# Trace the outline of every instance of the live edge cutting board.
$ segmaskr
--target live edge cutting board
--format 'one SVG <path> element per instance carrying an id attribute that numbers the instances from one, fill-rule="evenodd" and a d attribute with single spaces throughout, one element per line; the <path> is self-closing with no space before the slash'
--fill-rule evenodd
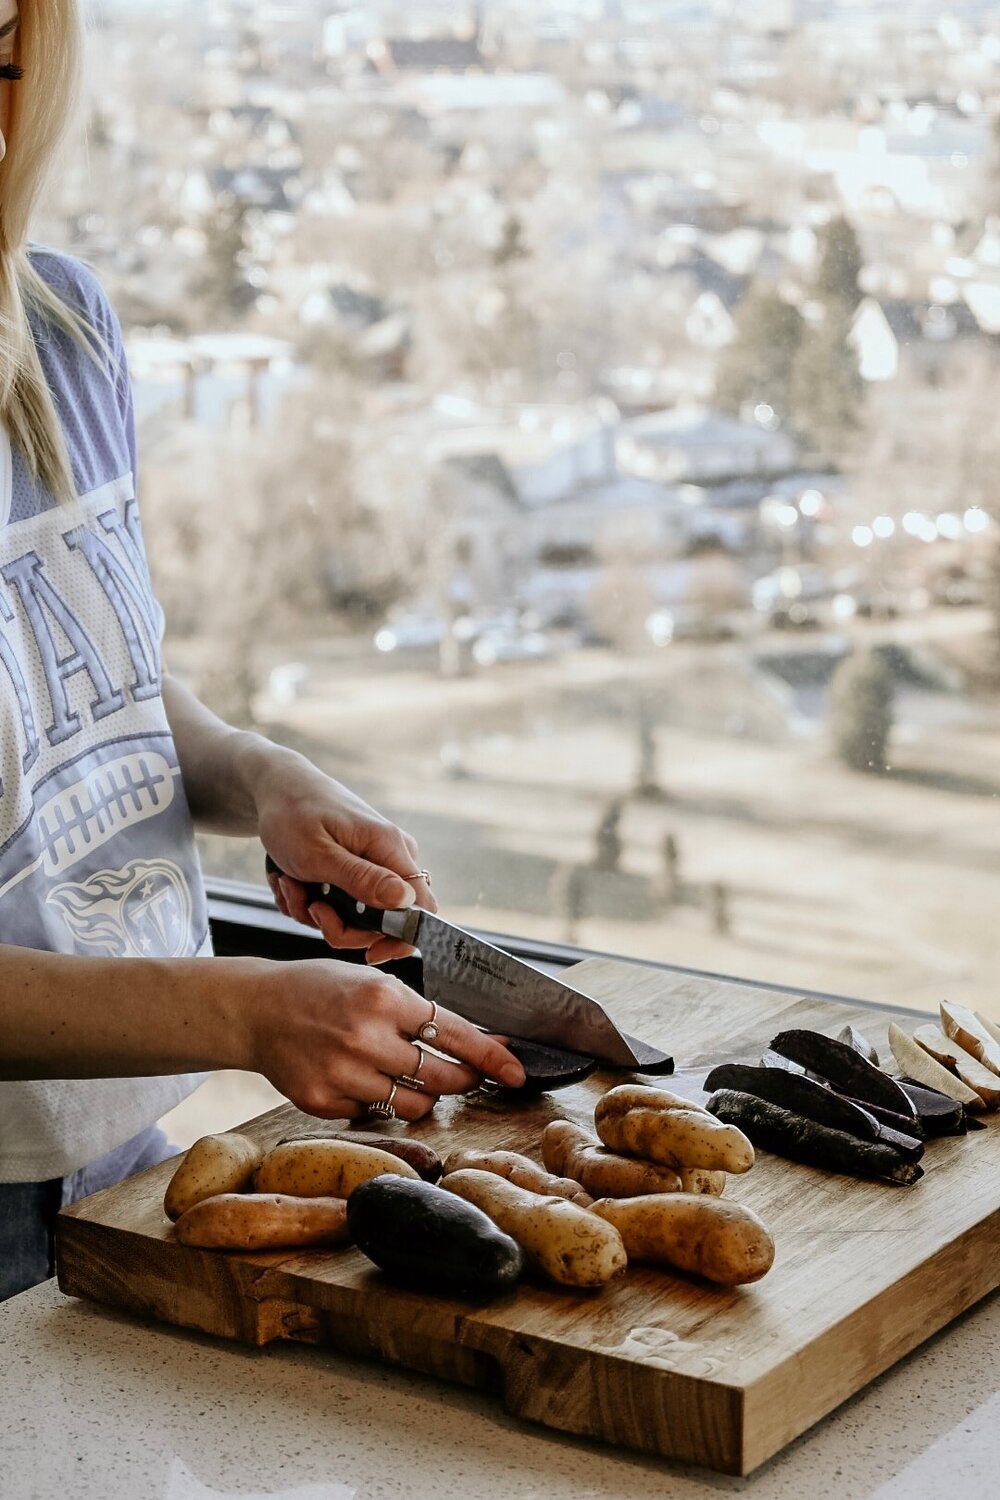
<path id="1" fill-rule="evenodd" d="M 586 1296 L 524 1282 L 513 1295 L 485 1307 L 394 1288 L 356 1251 L 240 1255 L 181 1247 L 161 1209 L 170 1163 L 154 1167 L 63 1212 L 58 1233 L 59 1284 L 64 1292 L 252 1344 L 285 1338 L 320 1343 L 492 1390 L 510 1412 L 551 1427 L 736 1473 L 747 1473 L 1000 1283 L 1000 1127 L 928 1144 L 924 1178 L 911 1189 L 865 1183 L 762 1156 L 748 1176 L 731 1180 L 726 1194 L 758 1210 L 774 1233 L 777 1251 L 774 1269 L 755 1286 L 727 1291 L 659 1270 L 635 1267 L 602 1293 Z M 673 1052 L 679 1068 L 697 1078 L 719 1060 L 755 1060 L 775 1032 L 791 1026 L 835 1030 L 853 1020 L 886 1057 L 887 1014 L 595 958 L 574 968 L 570 981 L 603 1001 L 623 1026 Z M 544 1123 L 561 1116 L 590 1124 L 595 1101 L 618 1077 L 603 1073 L 571 1089 L 512 1105 L 480 1097 L 438 1106 L 434 1120 L 411 1130 L 443 1153 L 460 1145 L 517 1149 L 535 1155 Z M 250 1123 L 245 1130 L 267 1144 L 317 1125 L 286 1105 Z"/>

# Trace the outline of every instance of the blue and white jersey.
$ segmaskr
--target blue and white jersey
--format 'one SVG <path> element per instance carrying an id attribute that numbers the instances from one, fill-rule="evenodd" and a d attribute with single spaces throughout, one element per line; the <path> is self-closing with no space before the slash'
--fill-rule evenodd
<path id="1" fill-rule="evenodd" d="M 65 334 L 33 318 L 38 353 L 65 433 L 79 501 L 72 507 L 59 504 L 31 478 L 5 433 L 0 434 L 0 938 L 3 943 L 79 955 L 183 957 L 208 949 L 207 907 L 179 765 L 160 693 L 162 615 L 152 593 L 136 507 L 134 426 L 131 393 L 118 322 L 95 278 L 80 263 L 47 250 L 35 250 L 32 263 L 57 294 L 96 329 L 112 353 L 110 373 Z M 163 1114 L 198 1081 L 194 1078 L 0 1084 L 0 1180 L 35 1180 L 64 1175 L 102 1154 Z"/>

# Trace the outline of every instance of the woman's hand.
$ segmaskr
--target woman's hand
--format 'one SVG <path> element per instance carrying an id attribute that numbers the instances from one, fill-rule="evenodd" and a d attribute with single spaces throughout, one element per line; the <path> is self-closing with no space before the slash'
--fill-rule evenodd
<path id="1" fill-rule="evenodd" d="M 256 734 L 233 729 L 208 710 L 182 683 L 166 672 L 163 684 L 164 701 L 177 752 L 188 802 L 196 827 L 219 834 L 258 837 L 284 877 L 268 876 L 281 913 L 318 928 L 333 947 L 366 948 L 369 964 L 404 956 L 411 950 L 394 939 L 345 927 L 325 903 L 307 910 L 304 883 L 330 882 L 369 905 L 392 909 L 418 903 L 434 911 L 437 906 L 421 873 L 416 842 L 345 787 L 316 768 L 307 759 Z"/>
<path id="2" fill-rule="evenodd" d="M 355 898 L 375 907 L 396 908 L 419 904 L 434 912 L 438 909 L 424 872 L 420 871 L 416 841 L 335 780 L 323 774 L 300 756 L 279 752 L 263 761 L 252 782 L 260 840 L 281 874 L 269 873 L 267 877 L 280 912 L 319 929 L 331 947 L 366 948 L 369 965 L 405 956 L 411 951 L 407 946 L 384 935 L 346 926 L 324 902 L 307 906 L 305 883 L 329 882 L 346 890 Z"/>
<path id="3" fill-rule="evenodd" d="M 258 978 L 249 1066 L 263 1074 L 301 1110 L 321 1118 L 350 1118 L 366 1114 L 372 1105 L 386 1104 L 395 1085 L 391 1103 L 398 1117 L 412 1122 L 428 1114 L 441 1095 L 467 1092 L 487 1077 L 510 1087 L 524 1082 L 524 1071 L 498 1039 L 482 1032 L 454 1013 L 438 1007 L 435 1017 L 438 1033 L 431 1052 L 417 1034 L 432 1015 L 431 1003 L 393 977 L 359 965 L 328 960 L 307 960 L 281 964 L 255 960 Z M 417 1080 L 424 1086 L 418 1089 L 402 1079 Z"/>

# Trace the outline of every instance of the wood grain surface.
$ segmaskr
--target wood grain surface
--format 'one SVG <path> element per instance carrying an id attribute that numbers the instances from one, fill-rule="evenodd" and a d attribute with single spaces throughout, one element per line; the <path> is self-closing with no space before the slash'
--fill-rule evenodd
<path id="1" fill-rule="evenodd" d="M 776 1239 L 776 1265 L 759 1284 L 730 1291 L 658 1269 L 636 1267 L 599 1294 L 578 1294 L 526 1281 L 506 1299 L 484 1306 L 394 1287 L 355 1249 L 301 1253 L 238 1254 L 181 1247 L 161 1207 L 172 1166 L 164 1162 L 63 1212 L 57 1231 L 60 1288 L 137 1314 L 258 1345 L 281 1338 L 315 1342 L 495 1391 L 508 1411 L 550 1427 L 735 1473 L 749 1472 L 1000 1283 L 1000 1127 L 991 1121 L 986 1130 L 927 1144 L 922 1181 L 906 1189 L 820 1172 L 761 1153 L 751 1174 L 729 1181 L 726 1195 L 759 1211 Z M 835 1031 L 853 1021 L 887 1058 L 886 1027 L 894 1014 L 594 958 L 567 972 L 568 981 L 602 1001 L 625 1029 L 674 1053 L 679 1068 L 674 1083 L 697 1099 L 707 1067 L 724 1060 L 756 1061 L 774 1033 L 792 1026 Z M 594 1103 L 622 1074 L 598 1073 L 570 1089 L 517 1102 L 477 1095 L 439 1105 L 431 1122 L 387 1128 L 416 1135 L 444 1153 L 459 1146 L 518 1149 L 540 1161 L 539 1139 L 547 1121 L 565 1117 L 592 1126 Z M 261 1143 L 335 1127 L 282 1106 L 247 1125 Z"/>

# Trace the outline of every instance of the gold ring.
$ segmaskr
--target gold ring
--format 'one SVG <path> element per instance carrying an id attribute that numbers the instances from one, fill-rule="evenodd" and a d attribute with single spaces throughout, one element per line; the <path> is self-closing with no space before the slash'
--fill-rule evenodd
<path id="1" fill-rule="evenodd" d="M 372 1103 L 369 1107 L 369 1115 L 389 1121 L 398 1117 L 394 1108 L 394 1101 L 397 1091 L 397 1083 L 392 1081 L 389 1093 L 385 1101 Z"/>
<path id="2" fill-rule="evenodd" d="M 425 869 L 421 869 L 416 871 L 411 872 L 407 875 L 400 877 L 406 881 L 409 882 L 415 879 L 423 879 L 429 887 L 432 882 L 431 873 Z"/>
<path id="3" fill-rule="evenodd" d="M 426 1087 L 425 1082 L 419 1077 L 424 1061 L 425 1054 L 424 1050 L 418 1043 L 414 1042 L 418 1057 L 417 1063 L 412 1073 L 399 1075 L 396 1080 L 400 1085 L 419 1091 Z"/>
<path id="4" fill-rule="evenodd" d="M 427 1021 L 418 1030 L 416 1037 L 425 1042 L 432 1043 L 436 1040 L 439 1034 L 439 1030 L 436 1020 L 438 1009 L 437 1002 L 431 1002 L 431 1014 Z"/>
<path id="5" fill-rule="evenodd" d="M 426 1086 L 424 1082 L 419 1076 L 424 1062 L 425 1053 L 423 1048 L 418 1044 L 414 1042 L 418 1055 L 417 1064 L 412 1073 L 399 1075 L 396 1080 L 400 1085 L 417 1090 L 423 1090 Z"/>

